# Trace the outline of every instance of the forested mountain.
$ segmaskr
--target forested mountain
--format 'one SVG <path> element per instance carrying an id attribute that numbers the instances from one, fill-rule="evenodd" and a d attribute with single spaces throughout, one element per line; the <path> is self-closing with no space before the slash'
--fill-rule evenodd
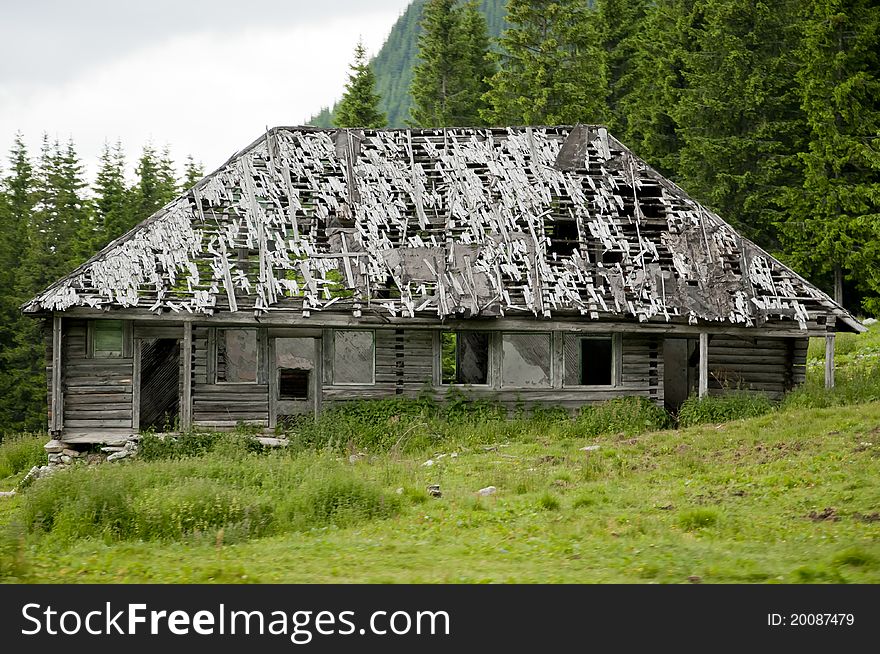
<path id="1" fill-rule="evenodd" d="M 426 0 L 413 0 L 394 25 L 384 45 L 372 61 L 373 68 L 376 79 L 376 90 L 381 97 L 379 108 L 386 114 L 389 127 L 401 127 L 406 125 L 412 105 L 410 90 L 414 68 L 418 55 L 418 40 L 422 13 Z M 506 5 L 505 0 L 480 0 L 479 7 L 486 19 L 490 38 L 496 39 L 500 36 L 505 27 Z M 321 127 L 334 127 L 332 119 L 337 106 L 331 108 L 325 108 L 310 120 L 309 124 Z"/>

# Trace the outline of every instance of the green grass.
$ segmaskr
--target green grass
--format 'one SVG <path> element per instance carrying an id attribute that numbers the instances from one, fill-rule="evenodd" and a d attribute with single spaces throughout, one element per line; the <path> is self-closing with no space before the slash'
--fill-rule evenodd
<path id="1" fill-rule="evenodd" d="M 563 419 L 552 410 L 505 421 L 487 404 L 470 411 L 464 404 L 442 415 L 436 405 L 411 403 L 356 404 L 295 432 L 290 451 L 261 453 L 241 435 L 150 443 L 151 453 L 138 461 L 73 469 L 37 483 L 14 498 L 0 499 L 0 578 L 16 582 L 70 583 L 75 582 L 576 582 L 685 583 L 698 576 L 704 583 L 878 583 L 880 579 L 880 408 L 874 358 L 866 356 L 878 338 L 874 328 L 842 356 L 838 390 L 829 394 L 819 390 L 822 370 L 811 355 L 808 385 L 776 408 L 743 398 L 692 407 L 691 426 L 667 430 L 666 418 L 635 399 L 589 409 L 576 419 Z M 6 454 L 24 445 L 0 444 L 0 461 L 17 459 Z M 12 486 L 27 465 L 20 462 L 6 484 Z M 430 497 L 425 488 L 439 483 L 443 497 Z M 491 485 L 498 491 L 483 498 L 476 491 Z M 350 464 L 350 453 L 365 453 Z"/>

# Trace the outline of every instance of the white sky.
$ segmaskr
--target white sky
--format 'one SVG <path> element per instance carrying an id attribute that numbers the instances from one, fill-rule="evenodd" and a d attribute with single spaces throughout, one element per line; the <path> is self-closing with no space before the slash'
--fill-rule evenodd
<path id="1" fill-rule="evenodd" d="M 125 0 L 0 0 L 0 154 L 4 171 L 8 168 L 7 154 L 17 129 L 23 132 L 31 155 L 37 154 L 43 131 L 65 142 L 71 136 L 92 177 L 103 142 L 121 140 L 131 169 L 145 142 L 151 142 L 159 148 L 167 144 L 179 167 L 190 153 L 210 171 L 265 132 L 267 126 L 301 124 L 341 95 L 357 39 L 362 38 L 371 57 L 377 52 L 409 0 L 152 0 L 148 3 Z"/>

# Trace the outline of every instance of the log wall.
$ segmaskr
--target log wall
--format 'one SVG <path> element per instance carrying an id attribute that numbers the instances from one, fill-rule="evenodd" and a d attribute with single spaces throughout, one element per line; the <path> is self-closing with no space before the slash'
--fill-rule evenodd
<path id="1" fill-rule="evenodd" d="M 212 367 L 213 330 L 205 326 L 194 326 L 192 362 L 193 423 L 194 427 L 229 429 L 243 422 L 266 427 L 270 424 L 269 375 L 274 374 L 273 364 L 268 359 L 268 338 L 275 336 L 324 337 L 323 382 L 319 406 L 357 399 L 376 399 L 394 396 L 413 397 L 426 392 L 441 401 L 451 386 L 439 384 L 439 334 L 432 329 L 375 329 L 375 383 L 359 385 L 333 384 L 331 330 L 270 329 L 261 333 L 258 383 L 215 383 Z M 470 397 L 497 400 L 510 409 L 542 403 L 561 406 L 573 411 L 585 404 L 595 403 L 622 396 L 641 396 L 663 405 L 663 335 L 638 332 L 619 333 L 615 338 L 615 384 L 607 387 L 563 387 L 561 355 L 562 332 L 553 332 L 551 385 L 547 388 L 514 389 L 500 387 L 500 331 L 494 331 L 490 351 L 490 384 L 461 387 Z M 132 343 L 127 344 L 125 358 L 87 358 L 88 321 L 63 319 L 63 416 L 65 433 L 81 433 L 132 430 L 134 357 Z M 709 392 L 716 395 L 738 390 L 762 392 L 776 399 L 804 381 L 808 338 L 737 337 L 715 333 L 709 343 Z M 144 338 L 182 338 L 182 325 L 135 323 L 129 330 L 135 346 Z M 51 353 L 51 335 L 44 330 L 47 354 Z M 51 379 L 52 360 L 48 358 L 47 379 Z"/>
<path id="2" fill-rule="evenodd" d="M 131 355 L 121 358 L 87 358 L 87 321 L 64 319 L 63 324 L 62 372 L 63 382 L 63 424 L 65 432 L 113 429 L 130 429 L 132 424 L 132 387 L 133 359 Z"/>
<path id="3" fill-rule="evenodd" d="M 780 399 L 784 393 L 805 382 L 808 338 L 739 338 L 722 335 L 712 335 L 709 344 L 709 393 L 714 396 L 737 391 L 762 392 L 774 399 Z"/>

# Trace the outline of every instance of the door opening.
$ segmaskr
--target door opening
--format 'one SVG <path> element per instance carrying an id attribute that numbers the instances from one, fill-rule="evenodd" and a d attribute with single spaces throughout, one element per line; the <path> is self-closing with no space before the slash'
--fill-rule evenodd
<path id="1" fill-rule="evenodd" d="M 180 341 L 176 339 L 146 339 L 140 341 L 140 375 L 139 430 L 154 429 L 158 431 L 176 430 L 179 419 L 180 353 Z"/>

